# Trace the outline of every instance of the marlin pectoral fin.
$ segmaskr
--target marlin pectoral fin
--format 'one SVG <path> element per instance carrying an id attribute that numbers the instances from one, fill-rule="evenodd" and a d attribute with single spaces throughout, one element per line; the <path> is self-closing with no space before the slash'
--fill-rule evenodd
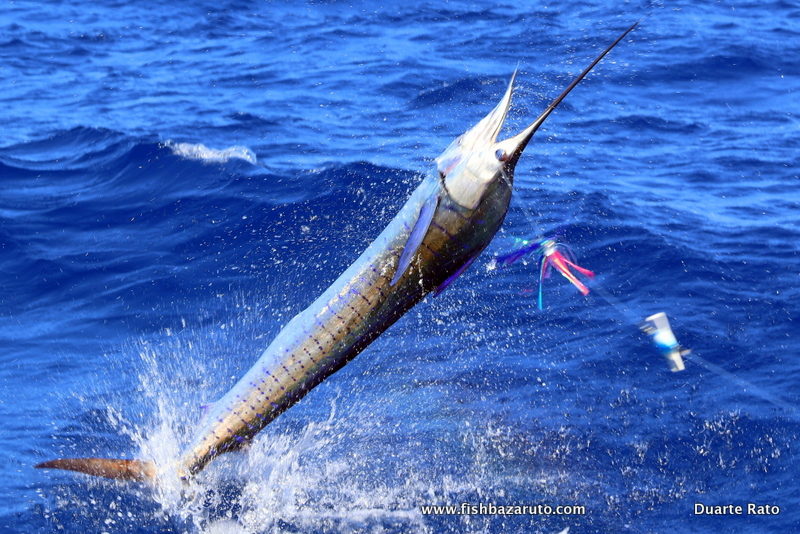
<path id="1" fill-rule="evenodd" d="M 409 236 L 398 263 L 397 269 L 390 285 L 394 286 L 408 268 L 417 250 L 422 243 L 430 225 L 439 202 L 439 197 L 437 195 L 429 198 L 422 206 L 416 222 Z"/>
<path id="2" fill-rule="evenodd" d="M 480 254 L 480 251 L 472 256 L 457 270 L 448 278 L 434 290 L 434 295 L 435 297 L 442 293 L 446 288 L 468 268 L 475 260 Z"/>
<path id="3" fill-rule="evenodd" d="M 71 458 L 48 461 L 34 466 L 39 469 L 56 469 L 74 471 L 94 476 L 118 480 L 129 480 L 154 483 L 156 478 L 156 468 L 154 463 L 148 461 L 136 460 L 92 458 Z"/>

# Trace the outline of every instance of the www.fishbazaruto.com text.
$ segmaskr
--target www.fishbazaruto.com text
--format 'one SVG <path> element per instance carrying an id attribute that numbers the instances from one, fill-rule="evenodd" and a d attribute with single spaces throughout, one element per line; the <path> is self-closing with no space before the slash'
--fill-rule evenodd
<path id="1" fill-rule="evenodd" d="M 531 505 L 497 505 L 490 503 L 483 503 L 473 504 L 464 502 L 459 505 L 421 505 L 421 514 L 426 515 L 586 515 L 586 506 L 576 505 L 563 505 L 553 506 L 545 504 Z"/>

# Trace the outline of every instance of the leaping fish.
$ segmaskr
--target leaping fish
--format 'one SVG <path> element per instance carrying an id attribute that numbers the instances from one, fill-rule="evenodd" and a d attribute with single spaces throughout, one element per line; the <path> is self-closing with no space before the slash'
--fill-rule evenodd
<path id="1" fill-rule="evenodd" d="M 637 26 L 638 22 L 626 30 L 581 73 L 566 88 L 533 123 L 518 134 L 503 141 L 496 141 L 510 107 L 516 72 L 499 104 L 474 127 L 456 139 L 436 160 L 437 173 L 424 179 L 392 222 L 366 250 L 316 301 L 292 319 L 278 334 L 251 369 L 220 400 L 213 404 L 187 448 L 173 468 L 179 478 L 189 480 L 220 454 L 237 450 L 254 438 L 258 432 L 366 348 L 375 339 L 429 293 L 439 294 L 470 266 L 492 240 L 506 216 L 511 197 L 515 166 L 533 135 L 563 99 L 609 51 Z M 76 471 L 105 478 L 156 482 L 157 470 L 153 461 L 91 458 L 71 458 L 44 462 L 35 467 Z"/>

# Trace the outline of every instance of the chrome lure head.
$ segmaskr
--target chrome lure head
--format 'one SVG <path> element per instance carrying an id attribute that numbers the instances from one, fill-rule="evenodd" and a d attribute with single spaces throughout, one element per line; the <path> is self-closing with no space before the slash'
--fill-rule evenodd
<path id="1" fill-rule="evenodd" d="M 534 122 L 517 135 L 498 143 L 497 138 L 506 118 L 510 105 L 516 73 L 513 74 L 505 94 L 498 105 L 474 127 L 459 137 L 436 159 L 437 169 L 448 193 L 455 202 L 468 209 L 475 209 L 480 203 L 489 185 L 498 180 L 505 180 L 510 184 L 513 180 L 513 173 L 520 156 L 534 134 L 554 109 L 597 63 L 637 25 L 637 21 L 621 35 L 586 68 L 548 107 Z"/>

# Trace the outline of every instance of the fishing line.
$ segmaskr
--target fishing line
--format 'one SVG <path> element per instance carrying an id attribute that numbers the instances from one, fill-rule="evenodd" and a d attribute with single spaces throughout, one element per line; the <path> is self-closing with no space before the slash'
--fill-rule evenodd
<path id="1" fill-rule="evenodd" d="M 726 380 L 737 384 L 742 390 L 786 411 L 794 417 L 798 417 L 798 408 L 792 404 L 775 395 L 732 373 L 698 355 L 692 353 L 679 345 L 672 331 L 665 313 L 660 312 L 641 320 L 642 314 L 633 312 L 618 298 L 599 284 L 592 284 L 591 289 L 631 325 L 635 326 L 642 332 L 651 336 L 654 343 L 666 359 L 672 371 L 684 371 L 683 358 Z M 506 267 L 521 256 L 515 255 L 524 250 L 524 255 L 533 252 L 539 252 L 541 262 L 547 261 L 540 247 L 535 249 L 528 245 L 519 251 L 504 255 L 511 261 L 504 262 Z M 534 227 L 534 218 L 526 205 L 522 201 L 519 207 L 530 227 Z M 533 240 L 525 241 L 525 243 L 541 243 L 557 241 L 557 239 L 540 237 Z M 540 274 L 539 287 L 541 292 L 545 270 L 543 267 Z"/>
<path id="2" fill-rule="evenodd" d="M 687 350 L 681 352 L 681 356 L 715 374 L 740 386 L 746 392 L 748 392 L 774 405 L 783 409 L 795 417 L 798 415 L 798 408 L 777 396 L 734 374 L 698 355 Z M 646 331 L 641 321 L 637 322 L 632 312 L 623 307 L 623 303 L 604 288 L 600 286 L 593 286 L 592 289 L 604 300 L 613 307 L 621 314 L 626 316 L 630 322 L 639 326 L 640 330 Z"/>

